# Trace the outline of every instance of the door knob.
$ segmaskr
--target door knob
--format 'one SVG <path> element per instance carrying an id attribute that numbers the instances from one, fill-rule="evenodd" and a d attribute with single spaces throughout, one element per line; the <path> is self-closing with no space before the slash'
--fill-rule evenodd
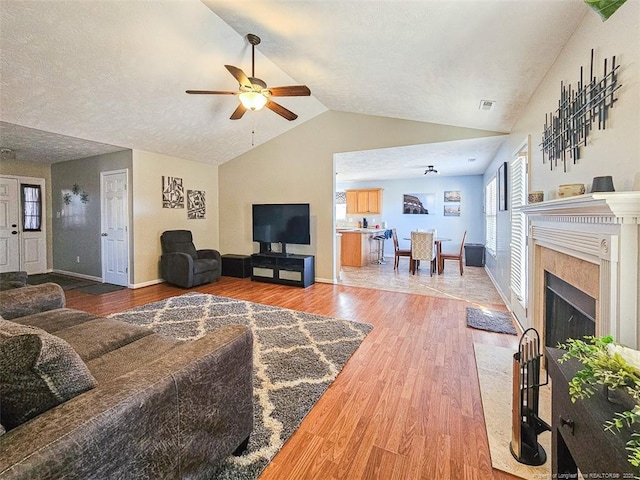
<path id="1" fill-rule="evenodd" d="M 17 226 L 17 224 L 12 224 L 11 226 L 12 228 L 16 228 Z"/>
<path id="2" fill-rule="evenodd" d="M 14 235 L 18 234 L 18 232 L 14 230 L 15 231 L 10 232 Z"/>
<path id="3" fill-rule="evenodd" d="M 109 235 L 106 233 L 101 233 L 101 236 L 105 237 Z"/>

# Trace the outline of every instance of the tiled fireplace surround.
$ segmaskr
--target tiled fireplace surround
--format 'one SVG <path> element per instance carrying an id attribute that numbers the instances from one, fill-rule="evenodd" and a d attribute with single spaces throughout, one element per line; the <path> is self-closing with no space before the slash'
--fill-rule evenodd
<path id="1" fill-rule="evenodd" d="M 597 193 L 543 202 L 522 207 L 529 220 L 528 260 L 529 290 L 529 306 L 526 327 L 533 326 L 545 338 L 545 289 L 544 272 L 548 271 L 592 297 L 596 300 L 596 335 L 613 335 L 616 341 L 633 348 L 640 348 L 640 264 L 640 192 L 614 192 L 610 193 Z"/>

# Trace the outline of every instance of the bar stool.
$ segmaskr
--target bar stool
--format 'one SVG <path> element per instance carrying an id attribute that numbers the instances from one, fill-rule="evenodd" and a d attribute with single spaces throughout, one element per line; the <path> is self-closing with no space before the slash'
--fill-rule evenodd
<path id="1" fill-rule="evenodd" d="M 391 238 L 392 233 L 391 230 L 386 230 L 382 233 L 371 238 L 377 242 L 376 255 L 376 260 L 372 263 L 381 264 L 386 264 L 386 261 L 384 259 L 384 243 L 386 239 Z"/>

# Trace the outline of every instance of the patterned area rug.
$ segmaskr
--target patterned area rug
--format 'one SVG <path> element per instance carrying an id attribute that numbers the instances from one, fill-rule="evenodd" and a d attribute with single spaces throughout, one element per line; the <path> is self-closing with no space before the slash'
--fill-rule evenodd
<path id="1" fill-rule="evenodd" d="M 467 307 L 467 325 L 470 327 L 493 332 L 516 335 L 517 331 L 513 325 L 510 313 L 506 312 L 497 311 Z"/>
<path id="2" fill-rule="evenodd" d="M 159 333 L 187 340 L 193 340 L 220 326 L 230 324 L 244 324 L 250 326 L 254 335 L 254 427 L 247 451 L 240 457 L 228 457 L 216 479 L 245 480 L 255 479 L 300 424 L 309 411 L 332 382 L 371 329 L 372 325 L 327 317 L 224 297 L 197 293 L 190 293 L 139 307 L 109 317 L 151 328 Z"/>

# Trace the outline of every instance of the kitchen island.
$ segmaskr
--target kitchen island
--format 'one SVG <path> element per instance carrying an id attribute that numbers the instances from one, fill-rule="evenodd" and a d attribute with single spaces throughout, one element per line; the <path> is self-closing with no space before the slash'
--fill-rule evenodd
<path id="1" fill-rule="evenodd" d="M 339 228 L 335 230 L 342 235 L 341 240 L 341 260 L 342 266 L 353 266 L 360 267 L 367 264 L 373 263 L 376 259 L 377 245 L 377 241 L 371 239 L 376 236 L 384 234 L 385 229 L 375 228 Z"/>

